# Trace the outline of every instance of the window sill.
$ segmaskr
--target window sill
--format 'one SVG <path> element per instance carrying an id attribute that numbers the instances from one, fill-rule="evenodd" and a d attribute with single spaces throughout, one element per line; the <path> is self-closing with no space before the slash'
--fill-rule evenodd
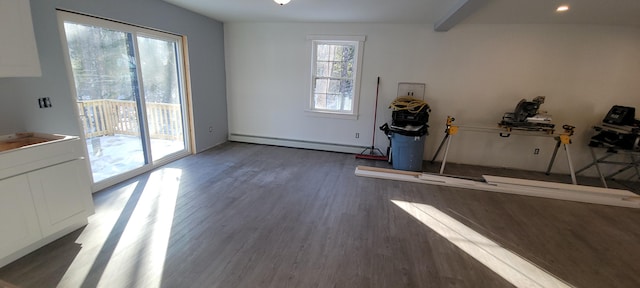
<path id="1" fill-rule="evenodd" d="M 304 111 L 309 115 L 315 117 L 332 118 L 336 119 L 357 120 L 359 115 L 355 114 L 349 114 L 333 112 L 327 111 L 313 110 L 308 109 Z"/>

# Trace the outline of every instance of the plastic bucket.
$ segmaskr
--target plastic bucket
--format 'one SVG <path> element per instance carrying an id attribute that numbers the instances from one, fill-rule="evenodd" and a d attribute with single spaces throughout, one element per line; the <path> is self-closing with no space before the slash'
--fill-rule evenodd
<path id="1" fill-rule="evenodd" d="M 422 171 L 422 166 L 424 150 L 424 146 L 426 135 L 420 136 L 407 136 L 396 133 L 391 133 L 391 159 L 393 168 L 398 170 L 415 171 Z"/>

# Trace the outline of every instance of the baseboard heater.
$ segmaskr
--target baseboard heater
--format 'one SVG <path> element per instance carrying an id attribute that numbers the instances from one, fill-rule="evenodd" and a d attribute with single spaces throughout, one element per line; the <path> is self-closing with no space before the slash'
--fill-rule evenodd
<path id="1" fill-rule="evenodd" d="M 331 143 L 293 139 L 249 135 L 230 133 L 229 138 L 230 141 L 269 145 L 308 149 L 317 150 L 336 152 L 355 154 L 360 153 L 365 147 L 361 146 L 342 144 Z"/>

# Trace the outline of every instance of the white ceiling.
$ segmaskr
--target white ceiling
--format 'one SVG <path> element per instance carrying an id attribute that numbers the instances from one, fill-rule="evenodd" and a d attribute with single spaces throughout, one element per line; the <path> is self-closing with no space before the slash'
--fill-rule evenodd
<path id="1" fill-rule="evenodd" d="M 620 25 L 640 27 L 640 0 L 292 0 L 288 5 L 280 6 L 270 0 L 163 0 L 171 3 L 224 22 L 336 22 L 359 23 L 412 23 L 433 24 L 450 15 L 452 10 L 464 1 L 477 2 L 472 14 L 460 21 L 466 24 L 583 24 Z M 555 13 L 555 8 L 560 4 L 570 4 L 571 10 L 562 14 Z"/>

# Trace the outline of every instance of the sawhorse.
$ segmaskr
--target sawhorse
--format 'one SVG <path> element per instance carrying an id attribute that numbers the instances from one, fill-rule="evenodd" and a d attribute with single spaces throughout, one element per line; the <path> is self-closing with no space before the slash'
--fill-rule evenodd
<path id="1" fill-rule="evenodd" d="M 577 181 L 569 150 L 569 145 L 571 142 L 570 138 L 574 133 L 575 126 L 563 125 L 564 132 L 558 135 L 548 135 L 553 136 L 556 141 L 556 145 L 547 169 L 546 174 L 549 175 L 556 158 L 560 145 L 564 146 L 566 153 L 571 178 L 574 185 L 577 185 Z M 455 118 L 448 116 L 446 122 L 445 136 L 439 146 L 431 161 L 433 164 L 446 142 L 446 146 L 439 173 L 439 174 L 443 175 L 451 142 L 451 136 L 457 134 L 461 126 L 453 125 Z M 505 137 L 509 137 L 503 134 L 505 130 L 499 129 L 491 129 L 492 132 L 500 132 L 500 136 Z M 510 133 L 513 131 L 508 131 L 506 132 Z M 531 136 L 535 134 L 527 134 Z"/>

